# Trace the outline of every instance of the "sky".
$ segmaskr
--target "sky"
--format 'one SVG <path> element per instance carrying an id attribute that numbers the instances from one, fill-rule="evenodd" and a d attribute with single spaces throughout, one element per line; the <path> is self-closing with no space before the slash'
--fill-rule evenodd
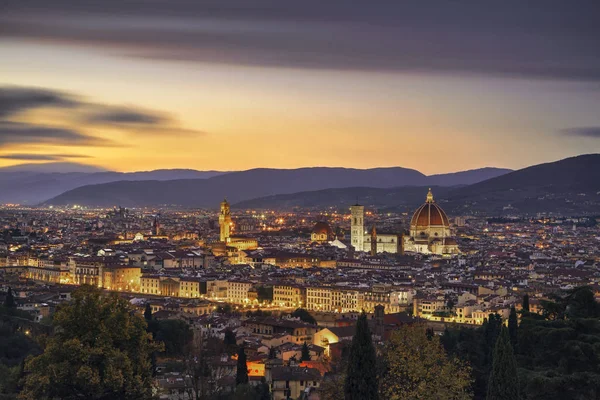
<path id="1" fill-rule="evenodd" d="M 31 162 L 71 161 L 119 171 L 183 168 L 206 170 L 241 170 L 259 167 L 290 168 L 309 166 L 338 166 L 360 168 L 403 166 L 431 174 L 491 166 L 515 169 L 581 154 L 600 153 L 600 1 L 482 1 L 316 1 L 88 0 L 6 0 L 0 15 L 0 167 Z"/>

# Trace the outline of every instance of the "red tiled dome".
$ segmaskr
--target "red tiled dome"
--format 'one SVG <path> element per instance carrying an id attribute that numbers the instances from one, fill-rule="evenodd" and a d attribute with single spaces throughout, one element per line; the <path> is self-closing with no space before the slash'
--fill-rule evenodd
<path id="1" fill-rule="evenodd" d="M 429 190 L 426 202 L 416 210 L 411 220 L 411 227 L 446 226 L 444 227 L 449 227 L 449 221 L 446 214 L 433 200 L 433 196 Z"/>
<path id="2" fill-rule="evenodd" d="M 313 234 L 325 234 L 329 236 L 333 235 L 333 232 L 331 228 L 328 223 L 322 222 L 317 222 L 313 228 L 312 231 Z"/>

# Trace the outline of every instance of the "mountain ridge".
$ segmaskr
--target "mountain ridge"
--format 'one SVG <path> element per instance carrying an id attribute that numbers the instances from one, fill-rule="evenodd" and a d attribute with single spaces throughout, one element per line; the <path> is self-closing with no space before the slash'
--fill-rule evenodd
<path id="1" fill-rule="evenodd" d="M 515 171 L 474 184 L 460 187 L 447 187 L 433 186 L 435 199 L 451 215 L 479 214 L 502 215 L 512 214 L 533 215 L 542 212 L 570 215 L 584 214 L 589 215 L 599 214 L 600 208 L 600 154 L 589 154 L 537 165 Z M 329 189 L 321 191 L 301 192 L 285 195 L 270 196 L 243 201 L 233 205 L 238 208 L 278 208 L 282 209 L 305 208 L 320 208 L 327 206 L 346 208 L 358 198 L 361 203 L 371 208 L 399 211 L 403 212 L 412 210 L 423 202 L 427 187 L 404 187 L 384 189 L 354 187 L 341 189 Z"/>
<path id="2" fill-rule="evenodd" d="M 416 170 L 399 167 L 391 167 L 368 169 L 360 169 L 333 167 L 307 167 L 295 169 L 283 169 L 261 168 L 227 173 L 201 180 L 191 179 L 161 181 L 163 182 L 141 181 L 131 183 L 120 181 L 96 185 L 88 185 L 73 189 L 49 200 L 45 204 L 63 205 L 70 204 L 109 206 L 118 204 L 126 206 L 150 206 L 169 204 L 191 207 L 213 207 L 226 197 L 232 202 L 236 202 L 262 196 L 291 193 L 302 191 L 357 186 L 386 187 L 427 185 L 444 178 L 453 183 L 469 184 L 509 172 L 505 169 L 489 168 L 446 174 L 436 175 L 431 178 Z"/>

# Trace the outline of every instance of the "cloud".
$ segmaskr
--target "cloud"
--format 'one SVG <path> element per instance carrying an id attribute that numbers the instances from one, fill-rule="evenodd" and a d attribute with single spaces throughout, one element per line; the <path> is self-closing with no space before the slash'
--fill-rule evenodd
<path id="1" fill-rule="evenodd" d="M 577 127 L 564 129 L 560 131 L 561 134 L 567 136 L 571 136 L 591 138 L 595 138 L 600 139 L 600 126 L 596 126 L 594 127 Z"/>
<path id="2" fill-rule="evenodd" d="M 113 127 L 121 130 L 126 134 L 137 136 L 143 134 L 158 136 L 164 134 L 185 136 L 200 135 L 204 132 L 181 128 L 176 119 L 167 114 L 152 110 L 146 110 L 131 106 L 110 105 L 91 102 L 79 96 L 54 90 L 28 87 L 7 86 L 0 88 L 0 145 L 32 145 L 36 144 L 70 146 L 88 146 L 111 147 L 120 145 L 111 140 L 85 134 L 85 127 L 92 126 Z M 31 118 L 23 120 L 21 115 L 26 112 L 34 112 L 40 108 L 67 108 L 71 108 L 63 117 L 62 126 L 46 125 L 28 122 Z"/>
<path id="3" fill-rule="evenodd" d="M 62 0 L 32 0 L 25 2 L 11 2 L 3 11 L 0 21 L 3 36 L 70 45 L 90 46 L 130 56 L 166 60 L 278 67 L 458 74 L 474 74 L 545 79 L 600 81 L 599 25 L 600 3 L 596 0 L 583 0 L 575 3 L 558 0 L 547 0 L 536 3 L 511 0 L 491 4 L 480 2 L 413 2 L 385 1 L 372 5 L 344 0 L 288 2 L 273 0 L 190 1 L 180 0 L 161 2 L 106 0 L 100 3 Z"/>
<path id="4" fill-rule="evenodd" d="M 88 155 L 74 154 L 42 154 L 14 153 L 8 154 L 0 155 L 0 159 L 16 160 L 29 161 L 61 161 L 65 159 L 69 159 L 76 158 L 80 159 L 83 158 L 94 158 Z"/>
<path id="5" fill-rule="evenodd" d="M 169 134 L 183 136 L 193 136 L 204 135 L 205 132 L 189 129 L 181 128 L 173 117 L 167 114 L 149 110 L 144 110 L 139 108 L 123 106 L 114 106 L 94 105 L 90 104 L 87 112 L 82 114 L 82 122 L 87 124 L 112 127 L 123 129 L 132 134 L 141 134 L 152 135 Z"/>
<path id="6" fill-rule="evenodd" d="M 0 121 L 0 145 L 19 144 L 38 144 L 68 146 L 90 146 L 111 147 L 117 145 L 113 141 L 84 134 L 75 130 L 60 127 L 40 125 L 20 122 L 4 121 Z"/>
<path id="7" fill-rule="evenodd" d="M 8 117 L 37 108 L 48 107 L 56 108 L 71 107 L 77 104 L 74 98 L 58 91 L 53 91 L 37 88 L 10 86 L 0 87 L 0 118 L 4 118 Z"/>
<path id="8" fill-rule="evenodd" d="M 157 125 L 169 122 L 169 118 L 158 114 L 147 111 L 137 110 L 132 108 L 116 107 L 112 107 L 104 110 L 100 110 L 91 114 L 86 117 L 86 122 L 97 124 L 122 125 Z"/>

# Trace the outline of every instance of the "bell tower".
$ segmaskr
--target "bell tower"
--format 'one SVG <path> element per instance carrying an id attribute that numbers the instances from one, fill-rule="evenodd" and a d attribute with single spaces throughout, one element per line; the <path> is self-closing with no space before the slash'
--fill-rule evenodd
<path id="1" fill-rule="evenodd" d="M 370 236 L 371 243 L 371 247 L 370 252 L 371 252 L 371 256 L 376 256 L 377 252 L 377 236 L 376 229 L 375 225 L 373 225 Z"/>
<path id="2" fill-rule="evenodd" d="M 220 227 L 220 242 L 229 242 L 231 223 L 230 206 L 226 199 L 225 199 L 220 205 L 219 225 Z"/>
<path id="3" fill-rule="evenodd" d="M 355 251 L 364 251 L 364 206 L 357 204 L 351 206 L 351 245 L 354 247 Z"/>

